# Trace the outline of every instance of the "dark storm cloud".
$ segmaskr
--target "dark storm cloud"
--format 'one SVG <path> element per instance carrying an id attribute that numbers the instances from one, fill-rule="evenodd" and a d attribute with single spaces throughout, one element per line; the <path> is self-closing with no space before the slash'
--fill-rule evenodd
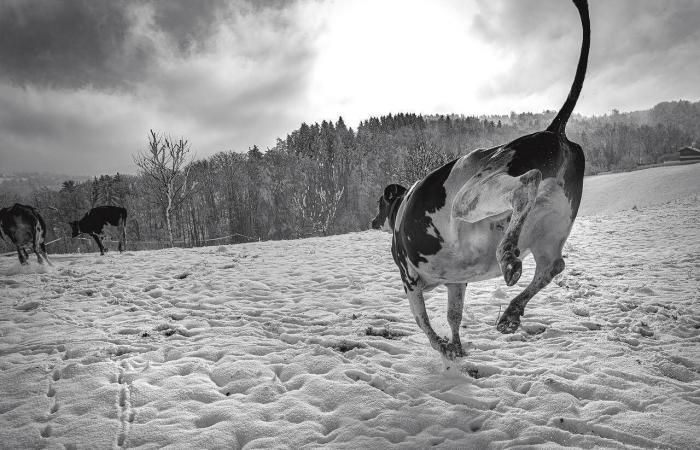
<path id="1" fill-rule="evenodd" d="M 660 95 L 671 96 L 665 100 L 682 97 L 696 99 L 700 94 L 697 84 L 687 73 L 700 71 L 700 3 L 692 0 L 619 0 L 615 1 L 590 1 L 592 38 L 586 86 L 603 93 L 618 86 L 628 91 L 636 86 L 641 90 L 655 84 Z M 581 35 L 577 11 L 571 2 L 558 0 L 489 1 L 480 2 L 481 13 L 476 17 L 474 25 L 486 41 L 497 43 L 500 47 L 517 49 L 516 61 L 512 71 L 497 78 L 482 92 L 483 96 L 505 96 L 517 93 L 534 93 L 553 88 L 565 94 L 572 79 L 579 51 Z M 640 98 L 647 103 L 638 107 L 651 107 L 656 100 L 640 92 Z M 584 96 L 590 96 L 593 90 L 584 88 Z"/>
<path id="2" fill-rule="evenodd" d="M 120 57 L 129 23 L 125 13 L 125 2 L 97 1 L 12 0 L 0 4 L 0 75 L 18 84 L 49 84 L 62 87 L 73 87 L 89 84 L 100 86 L 122 85 L 126 80 L 123 75 L 130 72 L 136 77 L 148 53 L 139 51 L 124 67 Z"/>
<path id="3" fill-rule="evenodd" d="M 241 16 L 246 16 L 263 14 L 267 11 L 282 11 L 294 3 L 293 1 L 275 0 L 249 0 L 241 1 L 219 0 L 178 0 L 174 1 L 162 1 L 150 3 L 154 12 L 153 17 L 156 27 L 166 33 L 182 54 L 205 50 L 209 40 L 222 22 L 238 22 Z M 267 25 L 277 30 L 287 30 L 294 26 L 284 14 L 272 14 L 266 16 L 268 20 Z M 250 40 L 250 36 L 242 35 L 257 31 L 233 26 L 231 31 L 240 33 L 239 40 Z M 255 57 L 255 53 L 247 56 Z"/>
<path id="4" fill-rule="evenodd" d="M 212 34 L 212 25 L 216 23 L 225 8 L 225 2 L 221 0 L 204 0 L 202 1 L 181 1 L 161 2 L 154 4 L 154 22 L 157 28 L 168 34 L 171 38 L 180 52 L 184 53 L 197 50 Z"/>
<path id="5" fill-rule="evenodd" d="M 0 172 L 34 170 L 60 171 L 71 174 L 87 174 L 118 171 L 134 172 L 130 155 L 144 147 L 149 128 L 189 139 L 200 157 L 222 150 L 244 150 L 256 143 L 263 148 L 299 124 L 294 112 L 305 91 L 314 54 L 310 31 L 297 26 L 293 2 L 235 2 L 222 0 L 149 2 L 92 0 L 76 1 L 22 1 L 0 2 Z"/>
<path id="6" fill-rule="evenodd" d="M 98 88 L 127 88 L 138 83 L 149 71 L 157 69 L 158 58 L 164 47 L 176 55 L 184 57 L 192 53 L 206 51 L 221 22 L 232 19 L 237 14 L 254 14 L 266 9 L 283 8 L 279 2 L 231 2 L 224 0 L 186 0 L 145 2 L 137 0 L 11 0 L 0 4 L 0 77 L 19 85 L 33 84 L 73 88 L 89 85 Z M 152 14 L 151 32 L 164 38 L 158 41 L 134 34 L 140 16 Z M 287 27 L 282 19 L 272 26 Z"/>

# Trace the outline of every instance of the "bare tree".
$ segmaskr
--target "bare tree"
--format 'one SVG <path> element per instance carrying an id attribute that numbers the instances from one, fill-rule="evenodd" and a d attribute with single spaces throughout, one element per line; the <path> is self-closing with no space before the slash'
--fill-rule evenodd
<path id="1" fill-rule="evenodd" d="M 336 217 L 341 198 L 345 187 L 340 187 L 338 191 L 332 192 L 319 185 L 309 185 L 305 190 L 300 197 L 295 201 L 305 221 L 310 224 L 314 233 L 320 233 L 326 237 Z"/>
<path id="2" fill-rule="evenodd" d="M 148 149 L 134 156 L 134 162 L 140 168 L 140 173 L 149 183 L 153 188 L 156 194 L 156 200 L 163 211 L 166 223 L 170 245 L 174 247 L 174 241 L 172 225 L 172 216 L 187 198 L 191 191 L 188 181 L 191 164 L 193 157 L 190 153 L 190 146 L 187 140 L 181 138 L 176 141 L 169 137 L 162 135 L 157 135 L 154 131 L 150 130 Z"/>
<path id="3" fill-rule="evenodd" d="M 305 159 L 302 163 L 306 173 L 305 184 L 293 199 L 293 203 L 301 215 L 305 223 L 310 226 L 314 234 L 319 233 L 326 236 L 334 224 L 344 191 L 344 187 L 339 179 L 339 169 L 337 165 Z"/>

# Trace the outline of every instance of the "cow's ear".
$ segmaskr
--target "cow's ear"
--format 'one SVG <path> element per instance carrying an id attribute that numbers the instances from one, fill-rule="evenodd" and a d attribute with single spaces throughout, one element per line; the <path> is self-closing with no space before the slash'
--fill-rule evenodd
<path id="1" fill-rule="evenodd" d="M 406 188 L 400 185 L 396 184 L 391 184 L 386 187 L 383 195 L 385 200 L 388 202 L 391 202 L 402 195 L 406 192 Z"/>

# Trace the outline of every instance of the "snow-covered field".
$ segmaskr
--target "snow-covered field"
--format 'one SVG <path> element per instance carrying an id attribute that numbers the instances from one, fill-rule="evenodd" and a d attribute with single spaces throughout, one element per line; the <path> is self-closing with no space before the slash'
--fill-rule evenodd
<path id="1" fill-rule="evenodd" d="M 585 178 L 584 185 L 584 192 L 579 212 L 580 216 L 603 214 L 640 207 L 658 204 L 700 193 L 700 164 L 694 164 L 659 167 L 631 172 L 608 174 Z"/>
<path id="2" fill-rule="evenodd" d="M 650 189 L 634 210 L 621 210 L 610 202 L 637 194 L 625 191 L 625 177 L 640 177 L 642 173 L 616 175 L 616 184 L 601 176 L 586 180 L 585 207 L 565 248 L 567 270 L 529 303 L 521 331 L 503 336 L 493 326 L 501 308 L 529 281 L 534 267 L 529 258 L 519 285 L 507 289 L 500 279 L 468 285 L 462 334 L 470 355 L 448 369 L 415 324 L 389 252 L 390 235 L 372 231 L 330 237 L 194 249 L 53 256 L 54 268 L 19 267 L 15 257 L 0 259 L 0 447 L 5 448 L 303 448 L 504 448 L 509 447 L 700 448 L 700 201 L 698 197 L 700 165 L 682 167 L 693 172 L 674 198 L 667 198 L 668 190 Z M 445 289 L 428 293 L 429 313 L 438 332 L 447 335 Z M 591 193 L 604 181 L 617 195 L 596 200 Z M 660 169 L 649 169 L 649 181 L 655 178 Z"/>

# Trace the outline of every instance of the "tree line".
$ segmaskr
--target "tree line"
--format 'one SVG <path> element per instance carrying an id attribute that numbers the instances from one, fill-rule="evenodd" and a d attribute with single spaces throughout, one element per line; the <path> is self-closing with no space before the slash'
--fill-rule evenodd
<path id="1" fill-rule="evenodd" d="M 203 159 L 192 160 L 188 140 L 153 131 L 148 135 L 146 146 L 133 157 L 139 171 L 137 175 L 103 175 L 84 182 L 65 181 L 59 190 L 40 189 L 27 196 L 0 192 L 2 203 L 24 202 L 39 208 L 49 227 L 47 240 L 61 239 L 50 251 L 90 250 L 90 242 L 70 240 L 66 222 L 80 218 L 91 207 L 106 204 L 125 206 L 129 213 L 127 224 L 128 248 L 160 248 L 166 246 L 195 246 L 274 239 L 290 239 L 365 230 L 376 211 L 376 202 L 386 184 L 399 183 L 408 186 L 442 164 L 474 149 L 502 144 L 525 134 L 544 129 L 556 114 L 554 110 L 538 114 L 529 113 L 482 117 L 448 115 L 430 116 L 399 114 L 368 118 L 353 130 L 341 119 L 311 124 L 304 123 L 264 152 L 254 145 L 244 153 L 224 151 Z M 611 115 L 588 118 L 574 115 L 567 129 L 569 138 L 582 146 L 586 155 L 588 174 L 612 170 L 627 170 L 642 164 L 658 163 L 697 139 L 700 132 L 693 121 L 653 122 L 651 114 L 615 112 Z"/>

